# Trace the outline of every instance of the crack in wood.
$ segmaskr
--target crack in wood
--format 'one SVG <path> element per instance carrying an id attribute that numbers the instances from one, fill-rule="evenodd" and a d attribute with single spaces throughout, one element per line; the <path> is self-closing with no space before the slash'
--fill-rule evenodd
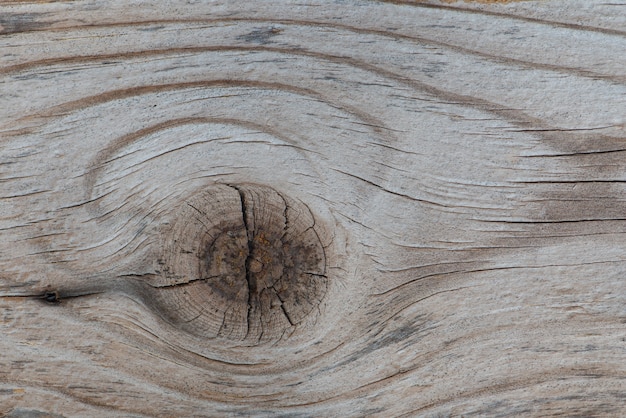
<path id="1" fill-rule="evenodd" d="M 247 252 L 245 256 L 244 267 L 245 265 L 245 277 L 248 289 L 247 325 L 246 338 L 249 332 L 250 322 L 250 316 L 252 309 L 253 296 L 257 291 L 257 286 L 256 281 L 251 271 L 251 262 L 254 255 L 254 229 L 249 225 L 248 214 L 248 206 L 244 192 L 239 188 L 231 185 L 229 186 L 236 190 L 240 197 L 242 218 L 247 237 Z"/>

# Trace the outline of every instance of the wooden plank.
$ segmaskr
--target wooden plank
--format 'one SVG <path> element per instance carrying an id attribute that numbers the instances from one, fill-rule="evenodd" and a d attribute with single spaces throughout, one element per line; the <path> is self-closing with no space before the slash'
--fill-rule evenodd
<path id="1" fill-rule="evenodd" d="M 626 265 L 624 129 L 626 110 L 626 3 L 573 0 L 501 2 L 349 2 L 217 2 L 197 4 L 111 2 L 3 2 L 0 11 L 0 415 L 14 416 L 299 416 L 544 415 L 618 416 L 624 413 Z"/>

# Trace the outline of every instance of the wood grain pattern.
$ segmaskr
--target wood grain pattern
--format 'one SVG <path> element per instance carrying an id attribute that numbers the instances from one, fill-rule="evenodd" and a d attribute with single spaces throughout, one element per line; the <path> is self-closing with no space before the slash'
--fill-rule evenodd
<path id="1" fill-rule="evenodd" d="M 626 1 L 560 0 L 495 3 L 426 1 L 212 2 L 96 2 L 2 2 L 0 15 L 0 416 L 43 416 L 499 416 L 510 415 L 623 416 L 626 388 L 626 197 Z M 223 331 L 228 309 L 190 296 L 180 282 L 203 283 L 192 264 L 206 233 L 231 218 L 241 222 L 241 245 L 252 242 L 250 222 L 295 222 L 294 239 L 320 240 L 326 265 L 298 272 L 324 277 L 323 291 L 291 294 L 297 319 L 290 318 L 285 294 L 259 304 L 258 322 L 251 321 L 250 277 L 230 281 L 243 310 L 231 312 L 232 333 Z M 231 213 L 218 192 L 234 185 L 249 185 L 251 196 L 231 193 L 235 203 L 255 200 Z M 249 273 L 275 264 L 249 247 L 239 267 Z M 183 208 L 200 200 L 213 209 L 191 222 Z M 174 299 L 160 298 L 165 285 L 181 291 Z M 278 228 L 269 251 L 285 244 Z M 176 275 L 161 274 L 172 263 L 182 266 Z M 171 224 L 182 231 L 168 242 Z M 245 328 L 255 322 L 253 344 Z M 253 199 L 255 189 L 273 197 Z"/>

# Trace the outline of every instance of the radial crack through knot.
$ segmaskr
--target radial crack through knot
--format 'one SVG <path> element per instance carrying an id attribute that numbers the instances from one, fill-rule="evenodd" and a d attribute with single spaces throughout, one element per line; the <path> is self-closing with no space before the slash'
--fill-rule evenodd
<path id="1" fill-rule="evenodd" d="M 245 191 L 238 187 L 232 186 L 238 192 L 241 203 L 242 218 L 247 238 L 247 254 L 245 262 L 245 274 L 248 290 L 247 333 L 249 333 L 251 323 L 256 320 L 262 326 L 267 320 L 271 320 L 272 308 L 278 306 L 286 319 L 291 326 L 295 325 L 291 318 L 278 289 L 274 285 L 284 279 L 284 266 L 277 265 L 277 261 L 285 259 L 285 246 L 284 239 L 288 230 L 288 212 L 289 206 L 286 199 L 278 193 L 274 192 L 279 199 L 272 203 L 271 207 L 282 204 L 283 208 L 278 207 L 271 211 L 271 221 L 256 227 L 254 198 L 250 190 L 251 196 L 247 196 Z M 263 210 L 262 205 L 259 205 L 259 211 Z M 259 198 L 256 203 L 261 203 Z M 278 214 L 282 214 L 281 220 Z M 265 305 L 269 304 L 269 309 Z"/>
<path id="2" fill-rule="evenodd" d="M 250 313 L 252 309 L 253 296 L 257 291 L 256 281 L 251 272 L 251 262 L 254 252 L 254 229 L 249 225 L 248 216 L 248 211 L 246 199 L 244 192 L 238 188 L 233 186 L 234 189 L 238 192 L 240 199 L 243 224 L 246 232 L 247 240 L 247 252 L 245 262 L 245 276 L 248 288 L 248 296 L 247 319 L 246 318 L 247 325 L 246 336 L 249 332 L 250 320 Z"/>

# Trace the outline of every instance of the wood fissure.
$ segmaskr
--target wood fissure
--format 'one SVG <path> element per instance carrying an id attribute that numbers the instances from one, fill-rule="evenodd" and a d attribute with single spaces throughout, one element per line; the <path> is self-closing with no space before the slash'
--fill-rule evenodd
<path id="1" fill-rule="evenodd" d="M 250 319 L 250 314 L 253 308 L 253 305 L 257 305 L 253 301 L 254 295 L 258 292 L 255 279 L 252 277 L 251 268 L 251 263 L 254 252 L 254 242 L 253 244 L 254 230 L 248 225 L 248 211 L 247 204 L 244 193 L 238 188 L 231 186 L 238 192 L 241 202 L 242 221 L 247 235 L 247 252 L 245 255 L 245 275 L 247 286 L 248 295 L 247 318 L 246 320 L 247 324 L 246 338 L 248 336 L 251 318 Z"/>

